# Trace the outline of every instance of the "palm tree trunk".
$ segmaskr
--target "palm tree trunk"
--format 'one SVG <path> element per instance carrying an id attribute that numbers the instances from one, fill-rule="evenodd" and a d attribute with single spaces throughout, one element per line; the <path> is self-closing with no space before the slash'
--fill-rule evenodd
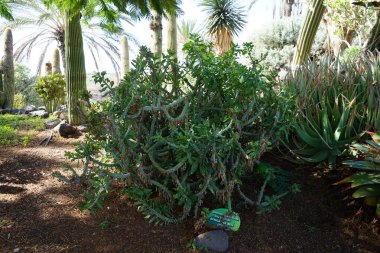
<path id="1" fill-rule="evenodd" d="M 322 0 L 313 0 L 310 4 L 306 17 L 301 29 L 297 42 L 292 62 L 292 69 L 296 68 L 307 60 L 316 34 L 319 26 L 322 19 L 323 14 L 325 10 L 324 1 Z"/>
<path id="2" fill-rule="evenodd" d="M 378 11 L 377 14 L 377 20 L 374 26 L 371 31 L 369 40 L 368 41 L 366 44 L 366 50 L 373 52 L 377 50 L 380 51 L 380 11 Z"/>
<path id="3" fill-rule="evenodd" d="M 289 17 L 291 16 L 294 2 L 294 0 L 282 0 L 284 5 L 283 8 L 284 13 L 283 14 L 284 17 Z"/>
<path id="4" fill-rule="evenodd" d="M 78 13 L 72 16 L 70 12 L 66 12 L 65 26 L 66 66 L 66 89 L 67 93 L 68 115 L 69 124 L 73 124 L 74 125 L 83 123 L 82 117 L 81 119 L 79 98 L 80 94 L 87 90 L 86 85 L 86 80 L 85 59 L 84 54 L 82 32 L 80 22 L 81 15 L 82 14 Z"/>
<path id="5" fill-rule="evenodd" d="M 174 52 L 174 55 L 177 59 L 177 46 L 178 48 L 177 41 L 177 26 L 176 13 L 172 13 L 174 14 L 170 14 L 168 18 L 168 37 L 167 46 L 168 50 L 170 50 Z"/>
<path id="6" fill-rule="evenodd" d="M 150 24 L 150 28 L 152 31 L 153 46 L 152 50 L 155 55 L 161 57 L 162 51 L 162 28 L 163 30 L 162 23 L 162 15 L 158 13 L 154 10 L 151 11 L 152 15 L 152 19 Z"/>

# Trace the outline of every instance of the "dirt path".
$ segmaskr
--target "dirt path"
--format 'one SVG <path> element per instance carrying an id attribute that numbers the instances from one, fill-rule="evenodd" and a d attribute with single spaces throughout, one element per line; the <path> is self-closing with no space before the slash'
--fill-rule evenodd
<path id="1" fill-rule="evenodd" d="M 95 216 L 78 210 L 78 199 L 71 195 L 69 187 L 51 176 L 53 171 L 62 169 L 61 165 L 64 160 L 64 152 L 72 149 L 72 144 L 77 140 L 69 140 L 55 137 L 49 147 L 37 147 L 33 144 L 29 147 L 0 147 L 0 252 L 13 252 L 19 248 L 21 252 L 173 252 L 189 252 L 186 246 L 199 232 L 194 231 L 194 221 L 189 221 L 179 225 L 167 226 L 153 226 L 144 219 L 129 202 L 115 195 L 106 204 L 106 208 Z M 231 243 L 230 252 L 255 252 L 260 253 L 289 252 L 328 253 L 371 252 L 376 253 L 380 252 L 380 239 L 377 225 L 371 224 L 371 220 L 360 214 L 355 214 L 359 209 L 356 205 L 347 206 L 349 202 L 342 201 L 342 194 L 330 188 L 329 183 L 305 174 L 302 180 L 302 192 L 294 197 L 285 200 L 279 211 L 264 215 L 257 215 L 254 210 L 241 208 L 240 213 L 243 224 L 239 232 L 231 235 Z M 107 219 L 109 226 L 103 229 L 98 225 Z M 39 140 L 47 133 L 40 133 Z"/>

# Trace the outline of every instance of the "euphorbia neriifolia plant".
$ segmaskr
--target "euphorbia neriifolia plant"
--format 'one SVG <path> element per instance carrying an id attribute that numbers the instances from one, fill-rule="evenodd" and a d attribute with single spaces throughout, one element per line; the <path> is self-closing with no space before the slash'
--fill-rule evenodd
<path id="1" fill-rule="evenodd" d="M 215 56 L 211 45 L 195 38 L 184 46 L 186 58 L 181 64 L 169 54 L 158 59 L 146 48 L 141 48 L 139 56 L 133 63 L 133 68 L 117 87 L 101 73 L 95 76 L 95 81 L 101 84 L 105 93 L 110 97 L 100 105 L 93 105 L 88 120 L 92 126 L 91 132 L 83 143 L 77 145 L 76 152 L 67 154 L 73 160 L 84 160 L 83 178 L 89 185 L 83 208 L 93 209 L 101 206 L 101 200 L 109 193 L 111 184 L 117 180 L 122 181 L 122 192 L 129 195 L 149 219 L 166 223 L 176 223 L 191 215 L 197 216 L 201 207 L 207 204 L 206 201 L 216 201 L 230 208 L 240 200 L 239 195 L 252 205 L 260 201 L 251 201 L 240 189 L 245 177 L 251 175 L 262 154 L 275 144 L 287 125 L 286 116 L 290 111 L 274 85 L 272 77 L 264 74 L 262 66 L 251 57 L 252 46 L 235 47 L 223 56 Z M 246 58 L 250 63 L 242 64 L 241 58 Z"/>

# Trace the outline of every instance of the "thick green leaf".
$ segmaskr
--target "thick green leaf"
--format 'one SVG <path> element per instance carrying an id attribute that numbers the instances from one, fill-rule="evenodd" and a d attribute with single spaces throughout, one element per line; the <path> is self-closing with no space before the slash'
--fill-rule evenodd
<path id="1" fill-rule="evenodd" d="M 380 184 L 375 184 L 377 185 L 368 185 L 361 187 L 352 194 L 353 198 L 373 197 L 379 197 L 380 195 Z"/>

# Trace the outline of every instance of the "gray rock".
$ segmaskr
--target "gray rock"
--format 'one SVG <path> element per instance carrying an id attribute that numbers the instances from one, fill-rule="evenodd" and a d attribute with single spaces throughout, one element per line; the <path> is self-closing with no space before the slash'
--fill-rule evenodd
<path id="1" fill-rule="evenodd" d="M 195 244 L 200 247 L 206 247 L 208 250 L 216 252 L 225 252 L 228 250 L 229 244 L 229 237 L 227 233 L 222 230 L 212 230 L 214 231 L 209 231 L 205 233 L 198 235 L 195 239 Z"/>
<path id="2" fill-rule="evenodd" d="M 36 109 L 38 110 L 45 110 L 46 112 L 46 107 L 45 106 L 41 106 Z"/>
<path id="3" fill-rule="evenodd" d="M 26 113 L 29 113 L 33 111 L 36 111 L 38 109 L 33 105 L 27 105 L 25 108 Z"/>
<path id="4" fill-rule="evenodd" d="M 89 132 L 88 131 L 88 125 L 84 124 L 77 127 L 77 128 L 80 132 L 85 133 Z"/>
<path id="5" fill-rule="evenodd" d="M 55 127 L 60 123 L 61 123 L 61 120 L 57 118 L 52 118 L 54 119 L 49 119 L 44 122 L 45 128 L 49 129 L 53 129 Z"/>
<path id="6" fill-rule="evenodd" d="M 58 116 L 60 119 L 64 120 L 68 120 L 68 113 L 66 112 L 60 112 Z"/>
<path id="7" fill-rule="evenodd" d="M 20 252 L 21 248 L 20 250 L 20 247 L 16 247 L 13 252 L 16 253 Z"/>
<path id="8" fill-rule="evenodd" d="M 64 124 L 60 124 L 59 131 L 58 131 L 61 136 L 65 138 L 68 138 L 72 137 L 78 133 L 76 128 L 66 123 L 62 123 Z"/>
<path id="9" fill-rule="evenodd" d="M 65 105 L 59 105 L 58 107 L 57 105 L 56 111 L 61 112 L 67 112 L 67 106 Z"/>
<path id="10" fill-rule="evenodd" d="M 38 111 L 33 111 L 28 114 L 31 115 L 33 117 L 37 117 L 48 118 L 49 114 L 44 110 L 36 110 Z"/>

